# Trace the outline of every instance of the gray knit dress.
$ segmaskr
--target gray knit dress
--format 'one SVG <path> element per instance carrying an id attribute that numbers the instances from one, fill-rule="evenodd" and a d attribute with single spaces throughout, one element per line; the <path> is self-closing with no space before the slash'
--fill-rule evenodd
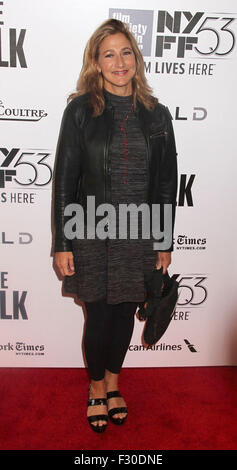
<path id="1" fill-rule="evenodd" d="M 128 237 L 124 239 L 118 239 L 118 205 L 134 203 L 138 206 L 142 203 L 146 203 L 147 176 L 148 174 L 145 139 L 135 112 L 131 108 L 132 96 L 118 96 L 105 91 L 106 106 L 112 105 L 114 109 L 114 120 L 109 149 L 111 178 L 112 203 L 116 210 L 116 239 L 109 238 L 102 240 L 97 237 L 93 239 L 72 239 L 72 246 L 75 268 L 75 275 L 64 277 L 64 290 L 69 293 L 74 293 L 82 302 L 93 302 L 104 299 L 110 304 L 116 304 L 129 301 L 139 303 L 145 301 L 146 291 L 144 281 L 144 273 L 154 268 L 157 260 L 157 251 L 153 250 L 153 239 L 151 234 L 150 239 L 142 239 L 141 213 L 138 218 L 138 238 L 134 239 L 130 238 L 130 219 L 128 215 Z M 118 121 L 124 125 L 128 152 L 125 159 L 124 137 Z"/>

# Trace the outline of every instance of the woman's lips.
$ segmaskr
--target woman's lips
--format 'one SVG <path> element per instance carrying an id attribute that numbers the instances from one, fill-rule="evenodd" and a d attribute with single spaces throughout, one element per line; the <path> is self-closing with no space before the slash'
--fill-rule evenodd
<path id="1" fill-rule="evenodd" d="M 122 70 L 124 71 L 115 71 L 112 73 L 118 76 L 123 76 L 129 71 L 126 70 Z"/>

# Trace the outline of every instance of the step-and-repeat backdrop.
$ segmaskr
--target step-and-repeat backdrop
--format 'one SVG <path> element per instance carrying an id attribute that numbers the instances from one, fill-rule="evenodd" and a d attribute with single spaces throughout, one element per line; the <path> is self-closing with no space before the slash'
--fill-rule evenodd
<path id="1" fill-rule="evenodd" d="M 133 337 L 123 367 L 148 367 L 237 365 L 236 325 L 237 297 L 236 281 L 237 277 L 236 241 L 237 237 L 236 206 L 236 174 L 237 166 L 236 135 L 236 50 L 237 12 L 235 0 L 161 0 L 157 2 L 153 0 L 107 0 L 82 2 L 78 0 L 2 0 L 0 4 L 0 59 L 1 77 L 0 100 L 0 208 L 1 212 L 0 263 L 0 367 L 86 367 L 83 351 L 83 339 L 85 316 L 84 305 L 71 296 L 62 292 L 62 284 L 53 267 L 52 246 L 52 175 L 59 129 L 67 97 L 75 88 L 82 64 L 83 53 L 87 40 L 98 25 L 110 16 L 128 23 L 143 53 L 147 79 L 161 102 L 168 106 L 172 115 L 178 152 L 179 184 L 174 246 L 169 273 L 178 278 L 180 295 L 173 319 L 166 333 L 154 347 L 145 350 L 141 340 L 144 324 L 136 318 Z"/>

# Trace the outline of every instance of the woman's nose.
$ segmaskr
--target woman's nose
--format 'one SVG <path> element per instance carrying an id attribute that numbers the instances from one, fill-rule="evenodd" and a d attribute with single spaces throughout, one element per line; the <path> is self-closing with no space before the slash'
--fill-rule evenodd
<path id="1" fill-rule="evenodd" d="M 124 65 L 124 58 L 123 56 L 119 54 L 119 55 L 116 56 L 116 66 L 121 67 Z"/>

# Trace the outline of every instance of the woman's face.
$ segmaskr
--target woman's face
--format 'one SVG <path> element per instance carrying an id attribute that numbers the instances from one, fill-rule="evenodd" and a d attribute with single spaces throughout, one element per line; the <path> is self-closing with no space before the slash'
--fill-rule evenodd
<path id="1" fill-rule="evenodd" d="M 132 79 L 136 72 L 136 65 L 135 56 L 131 46 L 131 44 L 124 34 L 120 33 L 116 33 L 107 37 L 100 43 L 99 54 L 97 65 L 97 70 L 102 73 L 104 81 L 104 88 L 108 91 L 114 94 L 126 96 L 132 94 Z"/>

